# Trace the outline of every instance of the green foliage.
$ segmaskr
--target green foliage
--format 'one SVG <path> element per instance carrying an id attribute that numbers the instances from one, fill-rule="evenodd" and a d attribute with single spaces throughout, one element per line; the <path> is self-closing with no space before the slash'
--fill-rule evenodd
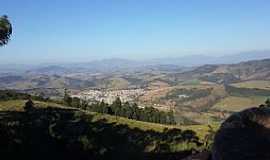
<path id="1" fill-rule="evenodd" d="M 41 96 L 31 96 L 29 94 L 21 93 L 15 91 L 9 90 L 0 90 L 0 101 L 16 100 L 27 100 L 30 96 L 31 98 L 32 100 L 47 101 L 52 101 L 47 98 L 45 98 Z"/>
<path id="2" fill-rule="evenodd" d="M 42 159 L 118 159 L 159 159 L 165 156 L 173 156 L 181 159 L 191 153 L 191 150 L 196 150 L 200 148 L 201 144 L 195 132 L 191 130 L 171 129 L 166 129 L 162 132 L 151 130 L 142 130 L 139 128 L 130 128 L 128 125 L 108 122 L 106 119 L 94 120 L 92 114 L 88 114 L 72 109 L 66 109 L 52 108 L 40 109 L 38 107 L 34 111 L 29 113 L 25 112 L 1 112 L 0 117 L 0 152 L 2 156 L 8 155 L 11 160 L 15 152 L 20 158 L 33 157 L 38 157 L 42 156 Z"/>
<path id="3" fill-rule="evenodd" d="M 212 126 L 208 125 L 208 132 L 204 138 L 203 142 L 204 146 L 204 150 L 205 149 L 209 151 L 211 151 L 213 145 L 214 139 L 216 132 L 213 128 Z"/>
<path id="4" fill-rule="evenodd" d="M 122 103 L 120 97 L 117 97 L 114 102 L 113 102 L 111 106 L 114 107 L 122 107 Z"/>
<path id="5" fill-rule="evenodd" d="M 5 90 L 1 90 L 0 93 L 0 100 L 3 101 L 11 100 L 20 99 L 26 99 L 30 96 L 29 95 L 21 93 L 13 92 L 15 91 Z"/>
<path id="6" fill-rule="evenodd" d="M 262 104 L 258 107 L 270 107 L 270 98 L 267 98 L 267 99 L 264 104 Z"/>
<path id="7" fill-rule="evenodd" d="M 265 103 L 266 106 L 269 107 L 270 107 L 270 99 L 268 98 Z"/>
<path id="8" fill-rule="evenodd" d="M 81 100 L 79 98 L 75 97 L 71 99 L 70 97 L 70 102 L 68 102 L 72 104 L 70 105 L 73 107 L 81 107 Z"/>
<path id="9" fill-rule="evenodd" d="M 10 39 L 10 37 L 12 33 L 12 26 L 6 15 L 2 16 L 0 18 L 0 46 L 6 45 Z"/>
<path id="10" fill-rule="evenodd" d="M 109 108 L 111 108 L 114 115 L 128 118 L 147 122 L 159 123 L 164 124 L 175 124 L 174 116 L 172 111 L 167 113 L 168 112 L 163 112 L 156 109 L 152 107 L 139 108 L 136 103 L 132 104 L 131 104 L 127 102 L 122 105 L 120 98 L 117 98 L 113 103 L 112 105 L 108 105 Z M 111 114 L 113 113 L 109 113 L 107 114 Z M 101 107 L 100 104 L 99 107 Z"/>
<path id="11" fill-rule="evenodd" d="M 72 106 L 72 99 L 69 95 L 67 89 L 65 89 L 63 101 L 65 102 L 63 103 L 69 106 Z"/>
<path id="12" fill-rule="evenodd" d="M 32 100 L 30 98 L 25 104 L 24 109 L 27 111 L 29 111 L 33 109 L 34 108 L 34 104 Z"/>
<path id="13" fill-rule="evenodd" d="M 75 97 L 71 98 L 68 94 L 65 94 L 64 101 L 65 104 L 72 107 L 79 108 L 90 111 L 95 112 L 108 114 L 127 118 L 141 121 L 157 123 L 166 124 L 172 124 L 170 125 L 176 124 L 174 117 L 174 115 L 172 111 L 168 112 L 159 111 L 159 110 L 152 107 L 139 108 L 137 104 L 135 103 L 131 104 L 128 102 L 124 102 L 126 103 L 122 104 L 121 100 L 118 96 L 116 99 L 111 105 L 106 104 L 104 101 L 94 103 L 90 105 L 89 106 L 87 102 Z"/>
<path id="14" fill-rule="evenodd" d="M 270 94 L 270 90 L 263 89 L 251 88 L 242 88 L 234 87 L 229 85 L 225 85 L 226 92 L 230 94 L 228 95 L 235 96 L 242 96 L 246 97 L 251 96 L 269 96 Z"/>

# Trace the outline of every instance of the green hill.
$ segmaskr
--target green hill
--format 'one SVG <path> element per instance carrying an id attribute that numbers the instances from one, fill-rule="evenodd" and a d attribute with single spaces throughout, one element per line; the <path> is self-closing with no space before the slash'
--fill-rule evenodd
<path id="1" fill-rule="evenodd" d="M 36 106 L 34 110 L 30 111 L 23 111 L 23 105 L 25 101 L 21 100 L 0 101 L 0 152 L 4 155 L 12 155 L 15 153 L 25 158 L 35 159 L 40 157 L 53 158 L 58 157 L 68 159 L 74 158 L 81 159 L 161 159 L 164 157 L 171 159 L 182 158 L 191 154 L 192 151 L 200 151 L 206 148 L 205 143 L 205 137 L 208 135 L 209 127 L 201 125 L 191 126 L 174 126 L 157 124 L 138 121 L 128 119 L 109 115 L 83 111 L 78 109 L 70 108 L 57 104 L 40 101 L 35 101 Z M 213 126 L 214 130 L 218 127 Z"/>

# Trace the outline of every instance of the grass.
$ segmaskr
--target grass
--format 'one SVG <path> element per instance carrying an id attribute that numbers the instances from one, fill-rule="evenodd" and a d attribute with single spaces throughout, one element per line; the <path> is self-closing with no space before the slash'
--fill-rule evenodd
<path id="1" fill-rule="evenodd" d="M 6 101 L 0 101 L 0 111 L 21 111 L 25 110 L 23 108 L 25 104 L 26 100 L 10 100 Z M 60 107 L 64 107 L 60 105 L 55 103 L 50 102 L 34 101 L 35 104 L 40 107 L 46 107 L 51 106 Z"/>
<path id="2" fill-rule="evenodd" d="M 90 112 L 86 111 L 85 113 L 89 115 L 93 116 L 92 122 L 93 122 L 104 119 L 106 120 L 106 123 L 113 123 L 116 125 L 122 124 L 126 125 L 130 128 L 138 128 L 144 131 L 149 130 L 151 130 L 159 132 L 163 132 L 165 128 L 166 129 L 169 129 L 176 128 L 184 130 L 191 130 L 195 131 L 200 139 L 202 140 L 208 132 L 209 128 L 207 125 L 166 125 L 154 123 L 145 122 L 133 120 L 121 117 L 112 116 L 110 115 L 93 112 Z M 0 101 L 0 111 L 23 111 L 23 107 L 26 101 L 24 100 L 11 100 L 9 101 Z M 65 107 L 58 104 L 48 102 L 34 101 L 35 105 L 41 107 L 45 107 L 52 106 L 56 107 L 65 108 Z M 212 127 L 216 130 L 217 130 L 219 125 L 217 124 L 211 124 Z"/>
<path id="3" fill-rule="evenodd" d="M 223 99 L 219 102 L 213 106 L 214 109 L 230 111 L 236 112 L 247 108 L 259 106 L 259 105 L 264 103 L 267 98 L 267 97 L 260 96 L 246 97 L 242 97 L 230 96 Z"/>
<path id="4" fill-rule="evenodd" d="M 193 80 L 188 80 L 181 83 L 179 84 L 182 85 L 191 85 L 195 86 L 200 85 L 200 83 L 201 81 L 197 79 L 191 79 Z"/>
<path id="5" fill-rule="evenodd" d="M 0 101 L 0 111 L 22 111 L 23 109 L 23 107 L 26 101 L 22 100 L 11 100 L 7 101 Z"/>
<path id="6" fill-rule="evenodd" d="M 241 88 L 250 88 L 265 89 L 269 89 L 270 91 L 270 81 L 256 80 L 252 80 L 254 81 L 248 81 L 237 83 L 232 84 L 232 86 L 238 87 Z"/>
<path id="7" fill-rule="evenodd" d="M 127 88 L 129 84 L 130 83 L 126 80 L 122 78 L 111 78 L 110 80 L 109 78 L 109 83 L 107 85 L 108 88 L 120 89 Z"/>
<path id="8" fill-rule="evenodd" d="M 94 118 L 91 120 L 94 122 L 102 119 L 106 119 L 107 121 L 107 123 L 115 123 L 115 125 L 123 124 L 129 126 L 129 128 L 138 128 L 144 131 L 151 130 L 159 132 L 163 132 L 165 128 L 166 129 L 171 129 L 175 128 L 185 130 L 191 130 L 195 131 L 200 139 L 203 139 L 206 135 L 207 134 L 209 129 L 208 125 L 166 125 L 155 123 L 144 122 L 135 120 L 127 119 L 128 118 L 119 117 L 103 114 L 92 112 L 87 112 L 87 114 L 93 115 Z M 212 123 L 211 126 L 212 127 L 215 129 L 213 130 L 217 130 L 219 126 L 220 125 L 216 123 Z"/>

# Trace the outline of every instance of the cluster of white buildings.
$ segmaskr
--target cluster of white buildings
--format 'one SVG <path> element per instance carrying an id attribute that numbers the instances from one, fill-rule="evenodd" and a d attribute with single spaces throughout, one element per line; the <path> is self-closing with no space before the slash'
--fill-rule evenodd
<path id="1" fill-rule="evenodd" d="M 182 95 L 178 95 L 178 98 L 182 99 L 189 98 L 189 96 L 184 94 L 180 94 Z"/>
<path id="2" fill-rule="evenodd" d="M 80 92 L 76 94 L 72 95 L 72 97 L 78 97 L 78 98 L 87 100 L 91 102 L 99 101 L 98 102 L 104 101 L 105 103 L 112 104 L 118 96 L 120 98 L 122 102 L 132 102 L 137 98 L 142 95 L 145 94 L 145 90 L 143 89 L 126 89 L 124 90 L 88 90 Z"/>

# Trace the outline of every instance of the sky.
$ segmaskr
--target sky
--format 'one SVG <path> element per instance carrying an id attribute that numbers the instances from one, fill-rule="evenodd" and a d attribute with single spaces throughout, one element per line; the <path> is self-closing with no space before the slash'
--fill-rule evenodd
<path id="1" fill-rule="evenodd" d="M 90 61 L 98 59 L 118 58 L 133 59 L 148 59 L 168 57 L 177 57 L 200 54 L 214 56 L 230 54 L 244 51 L 269 49 L 270 35 L 270 0 L 22 0 L 0 0 L 0 15 L 4 14 L 8 15 L 13 25 L 14 32 L 10 42 L 7 46 L 0 48 L 0 63 L 33 63 L 56 62 L 69 62 Z"/>

